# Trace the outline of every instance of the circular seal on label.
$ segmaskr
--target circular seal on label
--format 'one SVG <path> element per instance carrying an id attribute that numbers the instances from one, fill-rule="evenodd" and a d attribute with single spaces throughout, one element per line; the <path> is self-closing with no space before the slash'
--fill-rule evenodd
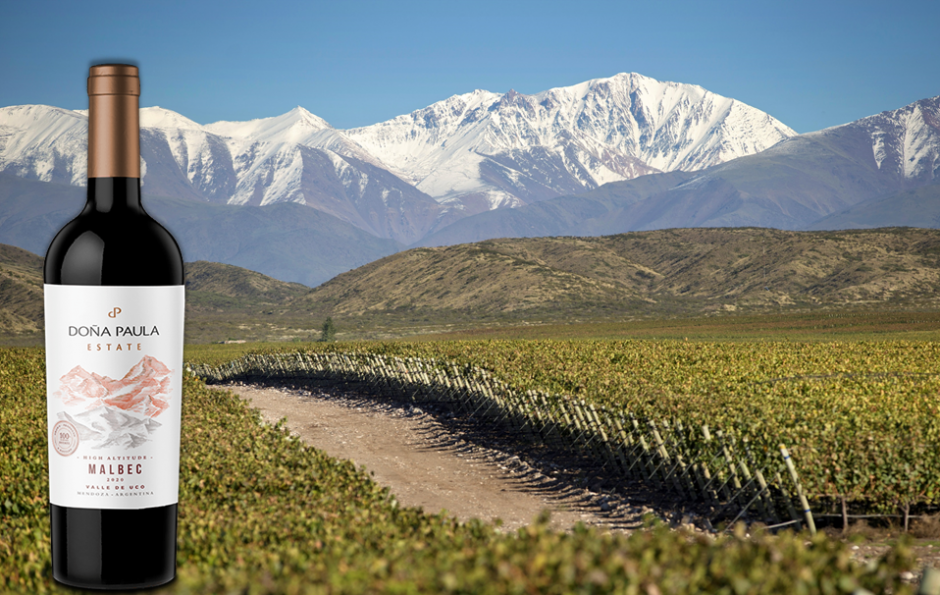
<path id="1" fill-rule="evenodd" d="M 77 449 L 79 445 L 79 433 L 75 425 L 68 421 L 63 420 L 56 423 L 53 427 L 51 441 L 54 448 L 57 453 L 63 456 L 68 456 L 74 453 Z"/>

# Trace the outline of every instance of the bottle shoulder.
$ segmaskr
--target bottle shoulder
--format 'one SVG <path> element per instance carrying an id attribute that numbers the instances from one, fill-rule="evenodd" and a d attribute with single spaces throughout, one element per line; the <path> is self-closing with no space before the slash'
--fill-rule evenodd
<path id="1" fill-rule="evenodd" d="M 80 215 L 65 225 L 51 242 L 44 265 L 44 279 L 46 283 L 92 285 L 168 285 L 183 284 L 183 262 L 180 248 L 171 234 L 161 225 L 143 211 L 124 213 L 103 213 L 83 211 Z"/>

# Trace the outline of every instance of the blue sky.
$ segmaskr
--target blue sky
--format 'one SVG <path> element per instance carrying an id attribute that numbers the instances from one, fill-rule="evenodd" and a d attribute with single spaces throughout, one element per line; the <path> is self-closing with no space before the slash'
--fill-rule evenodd
<path id="1" fill-rule="evenodd" d="M 369 125 L 476 88 L 531 93 L 631 70 L 657 79 L 697 84 L 766 111 L 801 133 L 839 124 L 940 94 L 940 2 L 899 0 L 874 2 L 777 1 L 520 2 L 479 0 L 451 1 L 217 2 L 55 2 L 33 0 L 7 3 L 0 18 L 0 106 L 39 103 L 74 109 L 86 108 L 85 81 L 89 64 L 106 60 L 133 60 L 142 68 L 143 105 L 161 105 L 202 123 L 274 116 L 301 105 L 339 128 Z"/>

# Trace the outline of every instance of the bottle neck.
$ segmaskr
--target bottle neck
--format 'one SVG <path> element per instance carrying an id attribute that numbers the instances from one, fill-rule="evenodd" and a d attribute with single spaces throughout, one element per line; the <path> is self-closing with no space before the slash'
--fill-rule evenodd
<path id="1" fill-rule="evenodd" d="M 110 178 L 89 178 L 87 188 L 87 202 L 84 212 L 113 213 L 143 213 L 140 191 L 140 178 L 112 177 Z"/>
<path id="2" fill-rule="evenodd" d="M 88 83 L 89 110 L 88 119 L 88 178 L 140 178 L 139 117 L 139 105 L 140 83 L 137 67 L 128 65 L 111 64 L 91 67 Z"/>

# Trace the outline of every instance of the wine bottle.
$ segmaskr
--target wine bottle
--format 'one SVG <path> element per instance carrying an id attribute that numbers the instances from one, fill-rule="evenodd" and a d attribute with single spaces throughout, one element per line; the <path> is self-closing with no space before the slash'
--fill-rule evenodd
<path id="1" fill-rule="evenodd" d="M 180 249 L 170 233 L 146 213 L 141 204 L 139 124 L 140 79 L 136 65 L 104 64 L 91 67 L 88 80 L 89 110 L 87 202 L 79 215 L 60 230 L 49 247 L 44 264 L 44 283 L 52 566 L 54 579 L 69 586 L 108 589 L 146 588 L 167 583 L 175 578 L 184 304 L 184 273 Z"/>

